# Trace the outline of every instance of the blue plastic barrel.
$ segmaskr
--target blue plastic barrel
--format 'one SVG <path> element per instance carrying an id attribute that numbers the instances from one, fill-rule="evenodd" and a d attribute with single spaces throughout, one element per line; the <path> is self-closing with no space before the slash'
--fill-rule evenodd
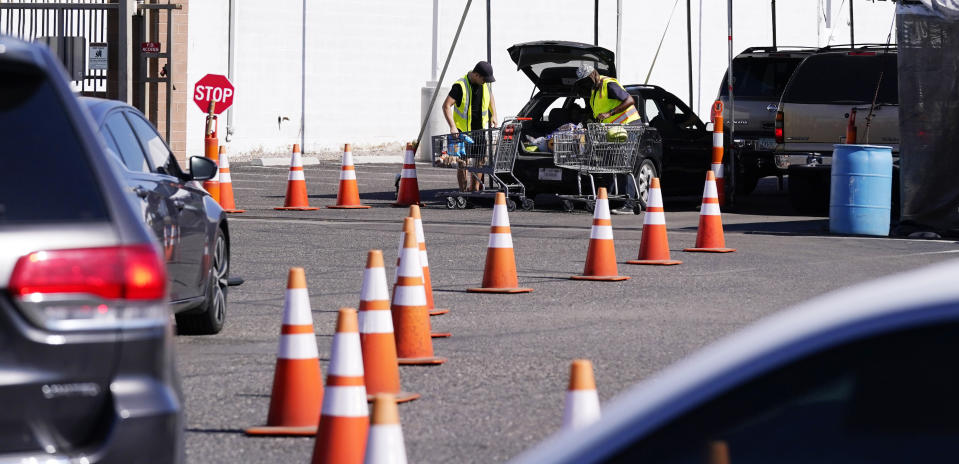
<path id="1" fill-rule="evenodd" d="M 885 236 L 889 235 L 891 202 L 892 176 L 892 158 L 891 147 L 853 144 L 836 144 L 834 148 L 832 160 L 830 196 L 830 232 L 835 233 Z"/>

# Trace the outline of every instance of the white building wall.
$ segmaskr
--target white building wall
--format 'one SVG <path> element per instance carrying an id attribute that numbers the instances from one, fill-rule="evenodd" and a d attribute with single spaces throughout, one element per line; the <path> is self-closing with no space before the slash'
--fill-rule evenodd
<path id="1" fill-rule="evenodd" d="M 306 151 L 334 151 L 347 141 L 359 150 L 380 146 L 395 150 L 416 137 L 420 123 L 420 88 L 430 79 L 432 0 L 362 0 L 350 2 L 307 2 Z M 231 153 L 285 152 L 300 139 L 301 52 L 303 0 L 237 0 L 234 134 L 229 144 Z M 533 86 L 515 67 L 504 50 L 514 43 L 548 39 L 593 42 L 593 0 L 492 0 L 492 62 L 497 80 L 493 90 L 501 117 L 515 114 L 529 98 Z M 727 65 L 726 0 L 692 0 L 695 106 L 705 120 Z M 625 84 L 644 82 L 675 2 L 667 0 L 623 0 L 623 26 L 620 80 Z M 819 10 L 827 0 L 778 1 L 778 44 L 813 46 L 849 42 L 848 2 L 832 0 L 832 29 L 826 28 Z M 190 45 L 188 82 L 191 86 L 206 73 L 227 74 L 227 0 L 190 2 Z M 688 100 L 685 1 L 679 0 L 649 82 L 664 87 L 684 100 Z M 446 86 L 486 56 L 485 1 L 474 0 L 444 82 Z M 734 50 L 771 43 L 770 0 L 734 0 Z M 856 42 L 885 42 L 895 12 L 892 2 L 856 0 Z M 466 0 L 440 0 L 439 67 L 443 64 Z M 615 50 L 616 0 L 600 0 L 600 45 Z M 188 119 L 188 155 L 202 154 L 203 113 L 192 107 Z M 702 4 L 702 54 L 700 71 L 699 21 Z M 220 122 L 221 144 L 226 133 L 225 113 Z"/>

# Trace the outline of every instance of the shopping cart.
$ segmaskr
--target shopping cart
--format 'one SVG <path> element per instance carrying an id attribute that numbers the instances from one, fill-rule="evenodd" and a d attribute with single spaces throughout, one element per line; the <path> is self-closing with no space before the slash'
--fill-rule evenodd
<path id="1" fill-rule="evenodd" d="M 500 127 L 449 134 L 432 136 L 432 156 L 434 166 L 465 167 L 468 177 L 458 179 L 461 185 L 465 184 L 468 190 L 471 184 L 479 185 L 480 191 L 441 191 L 436 193 L 436 198 L 445 198 L 447 207 L 451 209 L 464 209 L 471 206 L 479 199 L 492 200 L 497 192 L 504 192 L 507 197 L 507 207 L 509 211 L 515 210 L 518 204 L 523 210 L 530 210 L 534 208 L 533 200 L 526 197 L 526 189 L 522 182 L 514 176 L 513 169 L 520 144 L 522 122 L 517 119 L 505 121 Z"/>
<path id="2" fill-rule="evenodd" d="M 631 203 L 635 213 L 641 213 L 639 203 L 629 199 L 628 194 L 620 194 L 617 175 L 624 174 L 633 179 L 632 186 L 637 199 L 639 194 L 633 171 L 638 154 L 638 146 L 645 129 L 643 125 L 629 125 L 590 123 L 584 128 L 578 128 L 553 134 L 553 147 L 554 163 L 559 168 L 576 171 L 577 187 L 577 195 L 557 195 L 563 202 L 564 209 L 572 212 L 575 202 L 583 203 L 588 211 L 592 211 L 595 205 L 596 195 L 596 181 L 594 175 L 608 175 L 612 180 L 612 193 L 609 199 L 621 199 Z M 590 193 L 583 194 L 582 177 L 588 177 L 590 184 Z"/>

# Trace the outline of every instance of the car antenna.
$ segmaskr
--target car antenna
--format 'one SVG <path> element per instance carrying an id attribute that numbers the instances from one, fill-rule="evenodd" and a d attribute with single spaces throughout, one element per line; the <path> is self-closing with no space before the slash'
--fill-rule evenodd
<path id="1" fill-rule="evenodd" d="M 874 97 L 870 106 L 869 112 L 866 117 L 865 138 L 866 145 L 869 143 L 869 133 L 872 119 L 874 115 L 874 112 L 877 106 L 878 93 L 881 85 L 884 74 L 884 67 L 880 73 L 878 81 L 875 88 Z M 887 36 L 887 40 L 885 44 L 883 56 L 887 55 L 891 40 L 892 33 L 895 23 L 895 12 L 893 15 L 893 20 L 889 32 Z"/>

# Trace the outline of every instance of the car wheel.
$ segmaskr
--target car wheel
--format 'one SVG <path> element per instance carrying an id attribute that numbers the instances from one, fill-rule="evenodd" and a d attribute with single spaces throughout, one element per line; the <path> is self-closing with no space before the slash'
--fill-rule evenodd
<path id="1" fill-rule="evenodd" d="M 649 190 L 652 178 L 659 176 L 657 174 L 655 165 L 652 160 L 645 158 L 635 172 L 635 180 L 637 184 L 638 196 L 638 204 L 644 211 L 646 208 L 649 195 Z"/>
<path id="2" fill-rule="evenodd" d="M 207 284 L 207 293 L 205 301 L 196 313 L 176 314 L 178 333 L 193 335 L 206 335 L 219 333 L 224 325 L 226 313 L 229 273 L 229 251 L 227 243 L 222 231 L 218 229 L 215 238 L 210 274 Z"/>
<path id="3" fill-rule="evenodd" d="M 746 172 L 740 175 L 736 180 L 736 191 L 738 194 L 747 195 L 751 194 L 756 188 L 760 179 L 760 177 L 753 173 Z"/>

